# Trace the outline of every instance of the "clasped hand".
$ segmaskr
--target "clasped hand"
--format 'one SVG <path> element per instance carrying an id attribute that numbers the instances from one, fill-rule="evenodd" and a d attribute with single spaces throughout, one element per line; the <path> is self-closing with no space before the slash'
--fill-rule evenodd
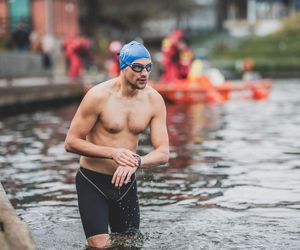
<path id="1" fill-rule="evenodd" d="M 126 166 L 135 167 L 137 166 L 137 162 L 135 156 L 137 156 L 137 154 L 127 149 L 120 148 L 116 148 L 113 153 L 112 155 L 112 159 L 120 166 Z"/>
<path id="2" fill-rule="evenodd" d="M 116 187 L 120 187 L 124 184 L 127 184 L 130 180 L 133 173 L 136 171 L 137 167 L 119 166 L 115 172 L 112 179 L 112 185 L 113 183 Z"/>
<path id="3" fill-rule="evenodd" d="M 113 176 L 112 180 L 112 184 L 113 184 L 117 187 L 121 187 L 124 183 L 126 184 L 129 182 L 132 175 L 136 170 L 137 168 L 137 161 L 135 157 L 137 154 L 127 149 L 120 148 L 116 148 L 118 149 L 115 149 L 113 154 L 112 157 L 114 161 L 118 164 L 118 167 Z"/>

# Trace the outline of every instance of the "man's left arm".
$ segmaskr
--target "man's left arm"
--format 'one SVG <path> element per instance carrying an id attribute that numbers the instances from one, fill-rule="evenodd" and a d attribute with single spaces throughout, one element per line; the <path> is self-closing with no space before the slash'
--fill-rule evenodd
<path id="1" fill-rule="evenodd" d="M 154 114 L 151 120 L 150 125 L 150 133 L 152 145 L 155 149 L 146 155 L 142 156 L 141 155 L 139 168 L 147 168 L 167 163 L 169 159 L 169 140 L 167 131 L 166 120 L 166 107 L 164 102 L 161 96 L 158 93 L 153 101 Z M 112 183 L 117 187 L 121 187 L 124 183 L 127 184 L 130 180 L 131 175 L 136 171 L 138 167 L 119 166 L 115 172 L 112 179 Z"/>
<path id="2" fill-rule="evenodd" d="M 150 123 L 150 130 L 151 142 L 154 150 L 147 154 L 141 157 L 141 168 L 147 168 L 167 163 L 169 159 L 169 141 L 166 123 L 166 107 L 163 99 L 160 95 L 156 95 L 153 103 L 154 111 L 154 115 Z"/>

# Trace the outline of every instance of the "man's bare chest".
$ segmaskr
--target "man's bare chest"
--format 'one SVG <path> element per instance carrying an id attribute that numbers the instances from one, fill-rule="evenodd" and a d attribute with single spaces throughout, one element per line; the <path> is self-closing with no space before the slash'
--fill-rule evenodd
<path id="1" fill-rule="evenodd" d="M 127 131 L 134 134 L 138 134 L 145 130 L 149 124 L 152 117 L 152 113 L 151 106 L 147 103 L 142 103 L 136 102 L 128 104 L 123 102 L 114 102 L 112 103 L 107 103 L 103 108 L 99 117 L 99 121 L 104 128 L 106 130 L 110 133 L 119 133 L 123 131 Z"/>

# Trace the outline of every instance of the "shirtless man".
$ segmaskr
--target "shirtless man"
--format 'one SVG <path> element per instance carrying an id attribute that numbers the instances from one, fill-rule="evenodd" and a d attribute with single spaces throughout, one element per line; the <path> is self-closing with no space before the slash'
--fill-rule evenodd
<path id="1" fill-rule="evenodd" d="M 166 108 L 162 97 L 152 88 L 146 85 L 152 68 L 151 56 L 148 51 L 142 44 L 133 41 L 123 46 L 120 52 L 120 67 L 121 71 L 118 77 L 102 83 L 90 89 L 82 101 L 73 119 L 65 141 L 65 147 L 68 152 L 80 154 L 80 168 L 76 176 L 76 185 L 80 215 L 87 240 L 88 245 L 92 247 L 105 248 L 111 246 L 108 225 L 111 232 L 127 234 L 138 230 L 140 220 L 135 171 L 140 168 L 146 168 L 166 163 L 169 158 L 169 144 L 166 123 Z M 151 140 L 153 151 L 140 157 L 136 152 L 140 135 L 148 126 L 150 127 Z"/>

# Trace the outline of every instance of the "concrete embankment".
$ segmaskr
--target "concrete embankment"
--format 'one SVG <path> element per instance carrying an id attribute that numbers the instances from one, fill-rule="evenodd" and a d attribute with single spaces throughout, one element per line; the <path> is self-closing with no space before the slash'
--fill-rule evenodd
<path id="1" fill-rule="evenodd" d="M 46 106 L 53 106 L 59 104 L 65 103 L 70 100 L 81 99 L 84 94 L 84 87 L 82 83 L 78 81 L 76 82 L 70 82 L 65 80 L 57 81 L 56 82 L 51 79 L 33 79 L 23 79 L 17 80 L 13 82 L 7 82 L 0 86 L 0 114 L 8 114 L 36 108 L 42 108 Z"/>
<path id="2" fill-rule="evenodd" d="M 28 228 L 25 223 L 21 221 L 21 220 L 17 215 L 14 209 L 9 201 L 7 197 L 4 188 L 0 182 L 0 246 L 1 250 L 15 250 L 19 249 L 26 250 L 32 250 L 36 249 L 36 247 L 31 234 Z"/>

